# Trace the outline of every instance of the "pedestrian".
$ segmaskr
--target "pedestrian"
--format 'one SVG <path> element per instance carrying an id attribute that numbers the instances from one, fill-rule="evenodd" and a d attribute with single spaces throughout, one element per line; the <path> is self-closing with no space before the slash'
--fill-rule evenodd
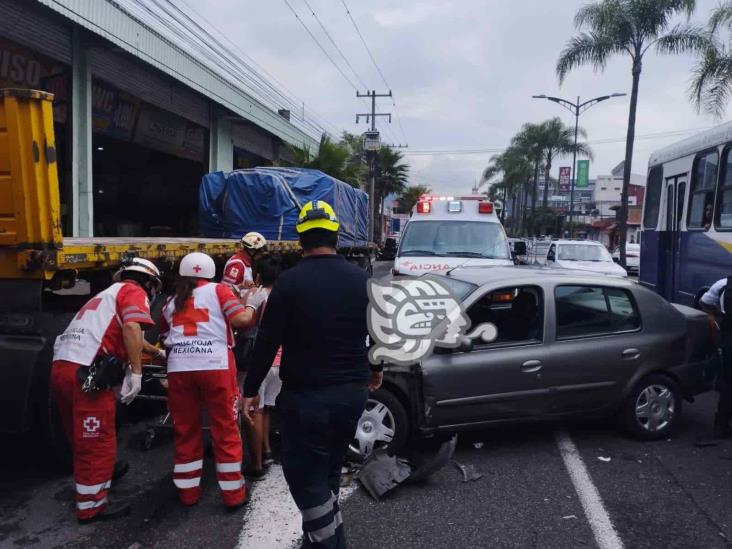
<path id="1" fill-rule="evenodd" d="M 203 462 L 202 408 L 208 412 L 216 466 L 216 475 L 225 505 L 232 510 L 242 506 L 246 498 L 246 487 L 241 473 L 242 459 L 242 442 L 237 422 L 239 397 L 232 351 L 233 336 L 231 327 L 246 328 L 254 322 L 253 310 L 241 304 L 228 286 L 211 282 L 217 271 L 213 259 L 204 253 L 195 252 L 187 255 L 181 260 L 174 294 L 163 307 L 160 330 L 168 353 L 168 406 L 174 426 L 174 461 L 173 480 L 183 505 L 195 505 L 200 497 L 200 484 Z"/>
<path id="2" fill-rule="evenodd" d="M 267 241 L 264 236 L 257 232 L 249 232 L 242 237 L 240 244 L 241 249 L 234 254 L 227 262 L 224 268 L 222 282 L 235 288 L 237 292 L 241 289 L 246 289 L 254 286 L 254 281 L 252 267 L 253 263 L 265 253 Z"/>
<path id="3" fill-rule="evenodd" d="M 719 393 L 719 400 L 714 422 L 713 439 L 717 440 L 732 435 L 732 429 L 729 424 L 732 419 L 732 276 L 718 280 L 702 297 L 699 303 L 703 309 L 713 316 L 719 327 L 719 348 L 721 356 L 721 368 L 717 378 L 716 386 Z"/>
<path id="4" fill-rule="evenodd" d="M 141 355 L 143 349 L 154 354 L 159 351 L 144 341 L 142 328 L 154 325 L 150 315 L 149 301 L 161 287 L 160 272 L 152 262 L 137 257 L 121 268 L 113 277 L 114 283 L 91 299 L 77 312 L 64 332 L 56 338 L 51 373 L 51 391 L 72 449 L 76 498 L 76 512 L 79 522 L 84 523 L 121 516 L 129 513 L 130 505 L 123 502 L 111 503 L 108 495 L 111 484 L 127 473 L 128 465 L 124 462 L 116 462 L 116 398 L 113 387 L 122 382 L 121 399 L 126 405 L 133 401 L 141 389 L 142 370 Z"/>
<path id="5" fill-rule="evenodd" d="M 369 390 L 381 386 L 382 376 L 380 369 L 370 370 L 367 355 L 367 272 L 348 262 L 336 252 L 339 222 L 331 206 L 322 200 L 307 202 L 300 212 L 296 226 L 304 254 L 298 264 L 282 273 L 273 286 L 259 330 L 244 388 L 244 416 L 251 423 L 250 406 L 258 405 L 258 393 L 278 350 L 282 346 L 280 373 L 283 386 L 277 401 L 281 424 L 283 472 L 293 498 L 303 515 L 303 547 L 346 549 L 345 535 L 338 503 L 341 470 L 349 442 L 354 438 L 357 422 L 365 407 Z"/>
<path id="6" fill-rule="evenodd" d="M 281 353 L 281 347 L 277 352 L 271 368 L 264 379 L 259 391 L 259 406 L 251 411 L 253 424 L 248 426 L 249 432 L 250 449 L 252 458 L 251 467 L 247 469 L 246 474 L 253 480 L 260 480 L 264 478 L 266 467 L 272 463 L 272 452 L 270 443 L 271 411 L 282 385 L 279 375 L 279 369 Z M 255 266 L 255 273 L 256 291 L 248 290 L 250 294 L 246 302 L 256 308 L 257 326 L 261 321 L 267 304 L 267 300 L 273 286 L 282 269 L 282 263 L 279 257 L 269 256 L 258 260 Z M 255 340 L 258 328 L 249 329 L 247 337 Z"/>

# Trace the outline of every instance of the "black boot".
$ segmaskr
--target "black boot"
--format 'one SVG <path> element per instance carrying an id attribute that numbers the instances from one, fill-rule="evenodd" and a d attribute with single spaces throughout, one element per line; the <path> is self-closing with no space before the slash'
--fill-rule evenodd
<path id="1" fill-rule="evenodd" d="M 85 519 L 78 519 L 78 524 L 90 524 L 99 521 L 103 521 L 128 516 L 131 510 L 131 505 L 123 500 L 119 502 L 115 503 L 110 502 L 104 510 L 89 518 Z"/>
<path id="2" fill-rule="evenodd" d="M 129 469 L 129 463 L 125 460 L 120 460 L 115 462 L 113 472 L 112 479 L 113 484 L 118 481 L 125 476 Z"/>

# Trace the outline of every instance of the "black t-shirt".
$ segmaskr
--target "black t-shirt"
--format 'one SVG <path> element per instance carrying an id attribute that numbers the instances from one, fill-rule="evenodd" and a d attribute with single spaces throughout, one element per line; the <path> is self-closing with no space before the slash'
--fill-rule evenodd
<path id="1" fill-rule="evenodd" d="M 279 345 L 283 349 L 280 372 L 284 390 L 328 386 L 349 383 L 366 383 L 369 373 L 366 339 L 367 335 L 367 282 L 369 277 L 366 271 L 348 262 L 340 255 L 317 255 L 303 258 L 296 266 L 280 275 L 271 292 L 251 359 L 244 389 L 244 397 L 254 396 L 272 363 Z"/>

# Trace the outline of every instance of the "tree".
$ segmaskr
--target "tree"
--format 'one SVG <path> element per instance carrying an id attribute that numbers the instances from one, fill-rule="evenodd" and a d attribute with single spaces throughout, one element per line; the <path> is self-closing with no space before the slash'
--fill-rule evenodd
<path id="1" fill-rule="evenodd" d="M 726 30 L 727 34 L 732 34 L 732 1 L 728 0 L 714 9 L 710 16 L 707 28 L 708 34 L 708 41 L 704 50 L 698 52 L 698 60 L 694 68 L 690 92 L 691 98 L 698 110 L 704 110 L 718 118 L 722 118 L 732 91 L 732 50 L 720 35 L 722 30 Z"/>
<path id="2" fill-rule="evenodd" d="M 542 123 L 540 126 L 541 139 L 544 167 L 544 185 L 542 206 L 545 210 L 548 206 L 548 192 L 550 181 L 550 171 L 555 157 L 571 154 L 576 150 L 577 154 L 587 156 L 592 158 L 592 152 L 588 145 L 578 142 L 575 149 L 574 138 L 574 129 L 564 125 L 560 118 L 556 117 Z M 586 138 L 586 131 L 582 128 L 578 128 L 578 135 L 583 138 Z"/>
<path id="3" fill-rule="evenodd" d="M 317 169 L 335 178 L 343 181 L 355 187 L 359 187 L 362 175 L 362 169 L 361 165 L 352 161 L 352 151 L 346 142 L 333 142 L 325 133 L 321 138 L 317 155 L 313 156 L 308 148 L 291 148 L 298 166 L 308 168 Z"/>
<path id="4" fill-rule="evenodd" d="M 578 31 L 586 30 L 569 40 L 558 60 L 556 71 L 561 84 L 572 69 L 591 63 L 597 72 L 604 70 L 608 59 L 615 54 L 628 55 L 631 60 L 632 85 L 629 111 L 621 204 L 618 220 L 620 239 L 620 263 L 626 265 L 625 242 L 627 236 L 628 192 L 632 164 L 639 85 L 645 53 L 653 46 L 658 53 L 669 54 L 705 50 L 708 42 L 704 32 L 696 26 L 681 24 L 671 27 L 673 17 L 681 15 L 691 16 L 696 4 L 695 0 L 600 0 L 580 8 L 576 13 L 574 22 Z"/>
<path id="5" fill-rule="evenodd" d="M 383 225 L 383 209 L 385 197 L 390 194 L 400 193 L 405 187 L 408 180 L 409 166 L 403 162 L 403 156 L 401 152 L 386 146 L 379 150 L 376 163 L 375 186 L 375 212 L 379 215 L 380 221 L 377 225 L 380 229 Z"/>
<path id="6" fill-rule="evenodd" d="M 539 171 L 541 168 L 544 156 L 545 140 L 544 130 L 540 124 L 531 123 L 527 123 L 522 126 L 520 132 L 512 139 L 512 144 L 522 150 L 533 163 L 533 185 L 531 189 L 532 203 L 531 209 L 532 215 L 535 210 L 537 202 L 538 178 Z"/>
<path id="7" fill-rule="evenodd" d="M 431 193 L 431 189 L 425 186 L 419 185 L 405 187 L 398 195 L 397 198 L 401 211 L 405 213 L 410 213 L 422 195 Z"/>
<path id="8" fill-rule="evenodd" d="M 501 154 L 492 157 L 488 166 L 484 169 L 479 186 L 490 185 L 488 192 L 489 198 L 494 201 L 502 196 L 503 208 L 501 214 L 501 222 L 505 222 L 505 213 L 509 195 L 512 202 L 513 223 L 512 232 L 519 232 L 516 221 L 517 209 L 517 203 L 521 193 L 521 189 L 527 186 L 531 181 L 532 163 L 525 150 L 513 144 Z M 501 179 L 497 181 L 491 181 L 500 174 Z"/>

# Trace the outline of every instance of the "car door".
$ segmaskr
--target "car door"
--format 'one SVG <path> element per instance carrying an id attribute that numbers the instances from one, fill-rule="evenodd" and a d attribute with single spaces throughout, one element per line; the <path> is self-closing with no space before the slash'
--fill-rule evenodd
<path id="1" fill-rule="evenodd" d="M 630 289 L 596 285 L 568 284 L 556 286 L 548 300 L 551 306 L 551 353 L 543 370 L 545 382 L 550 385 L 549 405 L 552 412 L 564 414 L 603 409 L 613 405 L 618 401 L 623 388 L 640 364 L 643 356 L 648 350 L 642 334 L 640 312 Z"/>
<path id="2" fill-rule="evenodd" d="M 524 286 L 486 291 L 468 310 L 473 326 L 493 320 L 497 327 L 499 336 L 494 343 L 476 345 L 472 351 L 462 352 L 457 350 L 433 354 L 421 364 L 426 420 L 429 426 L 456 426 L 500 420 L 540 416 L 547 411 L 547 397 L 549 390 L 542 378 L 541 369 L 548 351 L 545 342 L 545 320 L 543 290 L 537 286 Z M 511 316 L 517 296 L 526 291 L 536 296 L 535 328 L 523 338 L 502 336 L 502 323 L 516 318 Z M 495 303 L 496 296 L 505 301 Z M 510 304 L 505 298 L 513 295 Z"/>

